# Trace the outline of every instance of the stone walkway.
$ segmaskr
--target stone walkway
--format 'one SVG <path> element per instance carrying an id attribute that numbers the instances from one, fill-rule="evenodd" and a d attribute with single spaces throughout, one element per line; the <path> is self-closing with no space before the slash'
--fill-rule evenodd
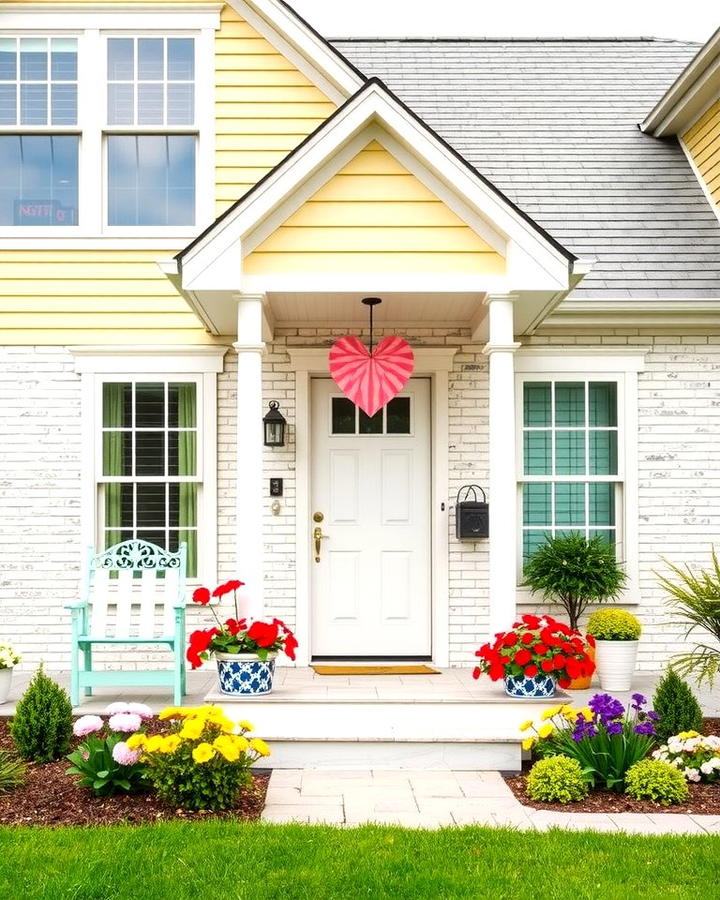
<path id="1" fill-rule="evenodd" d="M 273 770 L 262 820 L 275 823 L 298 822 L 353 826 L 368 823 L 389 824 L 415 828 L 433 828 L 468 825 L 503 826 L 543 831 L 553 827 L 581 830 L 651 834 L 720 834 L 720 817 L 671 813 L 639 814 L 634 813 L 594 814 L 537 810 L 521 805 L 497 772 L 473 772 L 384 770 L 331 771 L 310 769 Z"/>

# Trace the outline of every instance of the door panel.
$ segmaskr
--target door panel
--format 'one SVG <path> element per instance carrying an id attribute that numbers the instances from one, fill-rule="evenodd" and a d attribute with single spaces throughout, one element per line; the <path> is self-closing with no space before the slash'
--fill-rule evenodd
<path id="1" fill-rule="evenodd" d="M 411 379 L 402 394 L 371 420 L 351 407 L 331 379 L 315 379 L 312 383 L 312 455 L 311 516 L 318 511 L 323 515 L 319 563 L 312 546 L 312 655 L 381 658 L 431 655 L 430 540 L 430 379 Z"/>

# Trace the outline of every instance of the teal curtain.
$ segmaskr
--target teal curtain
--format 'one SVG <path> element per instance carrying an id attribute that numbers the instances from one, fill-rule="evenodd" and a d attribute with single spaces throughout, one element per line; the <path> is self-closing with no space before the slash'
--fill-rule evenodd
<path id="1" fill-rule="evenodd" d="M 122 541 L 121 526 L 121 493 L 122 485 L 118 483 L 105 483 L 104 488 L 105 514 L 105 528 L 104 545 L 105 549 Z M 121 428 L 123 424 L 124 398 L 126 383 L 103 383 L 103 428 Z M 119 476 L 123 474 L 123 431 L 103 431 L 103 476 Z"/>
<path id="2" fill-rule="evenodd" d="M 197 474 L 196 449 L 196 430 L 181 430 L 197 428 L 197 413 L 196 384 L 177 384 L 178 412 L 178 426 L 180 430 L 178 434 L 178 476 L 192 476 Z M 197 483 L 179 482 L 179 540 L 187 542 L 187 573 L 189 577 L 197 576 Z"/>

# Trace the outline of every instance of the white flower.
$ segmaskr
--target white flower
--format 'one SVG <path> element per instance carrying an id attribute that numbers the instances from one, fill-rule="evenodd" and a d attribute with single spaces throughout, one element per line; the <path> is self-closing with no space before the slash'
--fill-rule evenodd
<path id="1" fill-rule="evenodd" d="M 698 769 L 689 767 L 686 767 L 683 773 L 688 781 L 699 782 L 701 779 L 701 775 Z"/>
<path id="2" fill-rule="evenodd" d="M 129 708 L 130 704 L 126 702 L 121 701 L 117 701 L 108 705 L 105 710 L 105 714 L 112 715 L 119 713 L 123 713 L 132 711 Z"/>
<path id="3" fill-rule="evenodd" d="M 126 711 L 138 715 L 143 719 L 150 719 L 154 716 L 152 709 L 145 704 L 133 702 L 126 704 Z"/>
<path id="4" fill-rule="evenodd" d="M 712 762 L 708 761 L 701 764 L 700 769 L 701 772 L 706 775 L 710 775 L 713 771 L 713 767 Z"/>
<path id="5" fill-rule="evenodd" d="M 21 658 L 9 645 L 0 645 L 0 669 L 11 668 L 15 665 L 20 662 Z"/>
<path id="6" fill-rule="evenodd" d="M 675 738 L 670 738 L 667 745 L 668 750 L 672 753 L 678 753 L 682 752 L 683 748 L 683 742 Z"/>
<path id="7" fill-rule="evenodd" d="M 720 769 L 720 758 L 716 757 L 713 757 L 709 762 L 709 763 L 713 768 L 714 769 Z"/>

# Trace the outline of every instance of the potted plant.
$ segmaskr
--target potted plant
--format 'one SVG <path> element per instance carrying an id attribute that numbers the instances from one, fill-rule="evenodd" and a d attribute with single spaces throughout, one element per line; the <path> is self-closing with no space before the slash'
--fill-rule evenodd
<path id="1" fill-rule="evenodd" d="M 608 691 L 628 691 L 631 687 L 632 676 L 635 669 L 641 626 L 639 620 L 626 610 L 605 608 L 594 612 L 588 620 L 587 632 L 596 641 L 596 666 L 602 689 Z"/>
<path id="2" fill-rule="evenodd" d="M 228 695 L 241 696 L 265 694 L 271 692 L 277 653 L 282 650 L 291 660 L 295 659 L 295 649 L 298 645 L 294 635 L 281 620 L 277 619 L 267 622 L 239 617 L 236 592 L 244 583 L 238 580 L 230 580 L 210 591 L 203 586 L 193 592 L 193 601 L 210 609 L 217 625 L 207 629 L 194 631 L 191 635 L 186 656 L 193 669 L 200 667 L 212 654 L 215 658 L 218 670 L 220 692 Z M 233 592 L 235 617 L 221 621 L 210 601 L 212 597 L 220 598 Z"/>
<path id="3" fill-rule="evenodd" d="M 567 687 L 571 679 L 586 673 L 592 674 L 594 664 L 587 654 L 584 640 L 566 625 L 548 616 L 523 615 L 510 631 L 496 634 L 494 642 L 485 644 L 474 654 L 481 659 L 473 672 L 473 677 L 478 679 L 481 673 L 487 673 L 493 681 L 504 679 L 506 693 L 510 696 L 524 698 L 543 698 L 554 696 L 557 682 L 562 688 Z"/>
<path id="4" fill-rule="evenodd" d="M 12 679 L 12 675 L 13 667 L 20 662 L 21 656 L 14 651 L 12 647 L 8 645 L 0 645 L 0 704 L 5 703 L 9 695 Z"/>
<path id="5" fill-rule="evenodd" d="M 600 535 L 588 539 L 577 531 L 566 534 L 550 537 L 530 556 L 523 570 L 524 583 L 534 593 L 540 593 L 545 601 L 558 604 L 566 611 L 572 631 L 579 631 L 579 622 L 588 605 L 616 599 L 627 577 L 616 561 L 613 545 Z M 592 674 L 572 681 L 568 688 L 575 689 L 589 688 Z M 588 651 L 592 657 L 595 650 L 591 645 Z"/>

